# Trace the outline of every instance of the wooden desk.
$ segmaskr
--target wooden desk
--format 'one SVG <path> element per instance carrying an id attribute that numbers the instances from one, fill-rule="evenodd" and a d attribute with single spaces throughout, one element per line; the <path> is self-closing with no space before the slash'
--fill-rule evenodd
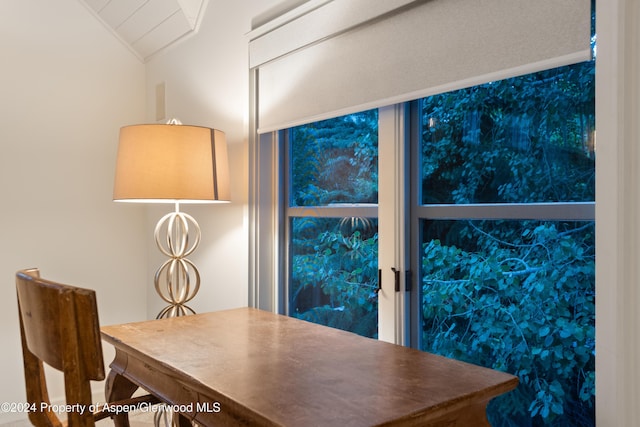
<path id="1" fill-rule="evenodd" d="M 172 405 L 182 405 L 183 415 L 207 426 L 241 425 L 258 426 L 451 426 L 487 426 L 485 411 L 489 400 L 516 387 L 518 380 L 513 376 L 404 347 L 362 337 L 346 332 L 259 310 L 245 308 L 183 317 L 103 327 L 102 338 L 115 346 L 116 354 L 106 386 L 106 398 L 111 401 L 131 395 L 139 385 Z"/>

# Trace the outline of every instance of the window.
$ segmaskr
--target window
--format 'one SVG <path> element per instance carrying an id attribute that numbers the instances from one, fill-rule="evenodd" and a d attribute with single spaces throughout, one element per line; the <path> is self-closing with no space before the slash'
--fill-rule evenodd
<path id="1" fill-rule="evenodd" d="M 377 109 L 296 127 L 285 132 L 286 150 L 288 157 L 285 191 L 287 227 L 284 231 L 287 235 L 285 248 L 288 252 L 287 281 L 285 288 L 288 312 L 292 316 L 346 330 L 370 337 L 377 337 L 378 238 L 377 230 L 378 174 L 378 122 Z"/>
<path id="2" fill-rule="evenodd" d="M 594 227 L 595 161 L 594 65 L 591 61 L 425 98 L 415 103 L 415 126 L 419 144 L 416 148 L 414 205 L 414 269 L 420 273 L 414 304 L 415 338 L 421 349 L 516 374 L 521 381 L 517 390 L 490 402 L 488 413 L 493 426 L 551 425 L 578 426 L 595 425 L 595 231 Z"/>
<path id="3" fill-rule="evenodd" d="M 491 402 L 487 413 L 494 426 L 550 425 L 581 426 L 594 424 L 595 367 L 595 261 L 594 224 L 595 162 L 594 62 L 586 62 L 423 98 L 410 104 L 411 153 L 403 169 L 411 169 L 409 196 L 400 202 L 411 206 L 410 257 L 415 277 L 410 311 L 412 344 L 420 349 L 517 374 L 521 382 L 517 390 Z M 290 315 L 372 337 L 378 336 L 378 204 L 388 205 L 389 199 L 378 200 L 378 111 L 372 110 L 292 128 L 282 133 L 286 149 L 284 257 L 288 260 L 283 290 Z M 395 245 L 387 239 L 380 245 Z"/>

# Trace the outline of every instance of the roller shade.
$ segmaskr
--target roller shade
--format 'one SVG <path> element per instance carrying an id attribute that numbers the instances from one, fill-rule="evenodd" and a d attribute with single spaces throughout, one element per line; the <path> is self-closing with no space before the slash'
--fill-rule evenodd
<path id="1" fill-rule="evenodd" d="M 421 1 L 399 0 L 327 0 L 313 1 L 249 34 L 250 67 L 256 71 L 256 102 L 258 132 L 267 132 L 313 121 L 400 102 L 473 85 L 582 61 L 590 58 L 590 0 L 441 0 Z"/>

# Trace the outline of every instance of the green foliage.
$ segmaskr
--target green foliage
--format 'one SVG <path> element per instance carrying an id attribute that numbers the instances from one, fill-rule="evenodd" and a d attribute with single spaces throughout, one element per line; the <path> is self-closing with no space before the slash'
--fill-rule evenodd
<path id="1" fill-rule="evenodd" d="M 290 132 L 292 184 L 291 189 L 291 206 L 321 206 L 333 203 L 377 203 L 378 161 L 377 109 L 358 113 L 313 123 L 293 128 Z"/>
<path id="2" fill-rule="evenodd" d="M 375 220 L 364 218 L 339 218 L 327 219 L 306 217 L 292 219 L 291 226 L 289 298 L 291 315 L 308 320 L 373 337 L 377 336 L 377 226 Z M 290 130 L 291 176 L 291 206 L 324 206 L 339 203 L 377 203 L 378 175 L 377 161 L 378 156 L 377 109 L 296 127 Z"/>
<path id="3" fill-rule="evenodd" d="M 491 202 L 514 203 L 572 201 L 593 201 L 595 191 L 594 142 L 595 113 L 594 109 L 595 65 L 592 61 L 486 84 L 423 99 L 423 148 L 422 153 L 423 203 L 474 203 Z"/>
<path id="4" fill-rule="evenodd" d="M 347 235 L 343 235 L 338 226 L 327 225 L 331 229 L 321 232 L 318 238 L 311 241 L 312 249 L 305 245 L 306 242 L 296 239 L 293 245 L 292 268 L 290 291 L 290 307 L 294 308 L 292 314 L 299 318 L 358 333 L 370 337 L 377 337 L 377 295 L 374 291 L 377 287 L 377 233 L 366 230 L 370 235 L 365 237 L 358 229 Z"/>
<path id="5" fill-rule="evenodd" d="M 423 274 L 423 347 L 436 353 L 516 374 L 520 380 L 518 390 L 493 401 L 489 412 L 493 426 L 526 426 L 530 425 L 583 426 L 593 424 L 595 351 L 594 250 L 593 223 L 581 224 L 518 222 L 483 222 L 478 224 L 470 221 L 462 232 L 463 239 L 475 243 L 465 245 L 474 251 L 443 245 L 436 238 L 425 244 L 422 264 Z"/>
<path id="6" fill-rule="evenodd" d="M 493 401 L 488 410 L 493 426 L 588 426 L 594 424 L 595 330 L 593 223 L 514 221 L 423 221 L 424 254 L 422 262 L 423 349 L 516 374 L 521 383 L 517 390 Z M 595 192 L 594 105 L 595 65 L 592 61 L 473 87 L 423 99 L 422 203 L 437 204 L 567 202 L 593 201 Z"/>

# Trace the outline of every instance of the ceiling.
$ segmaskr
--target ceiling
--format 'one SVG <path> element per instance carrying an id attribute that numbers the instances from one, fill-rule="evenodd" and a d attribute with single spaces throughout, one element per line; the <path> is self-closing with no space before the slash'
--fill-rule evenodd
<path id="1" fill-rule="evenodd" d="M 156 53 L 188 35 L 196 31 L 205 9 L 207 0 L 81 0 L 91 12 L 144 62 Z"/>

